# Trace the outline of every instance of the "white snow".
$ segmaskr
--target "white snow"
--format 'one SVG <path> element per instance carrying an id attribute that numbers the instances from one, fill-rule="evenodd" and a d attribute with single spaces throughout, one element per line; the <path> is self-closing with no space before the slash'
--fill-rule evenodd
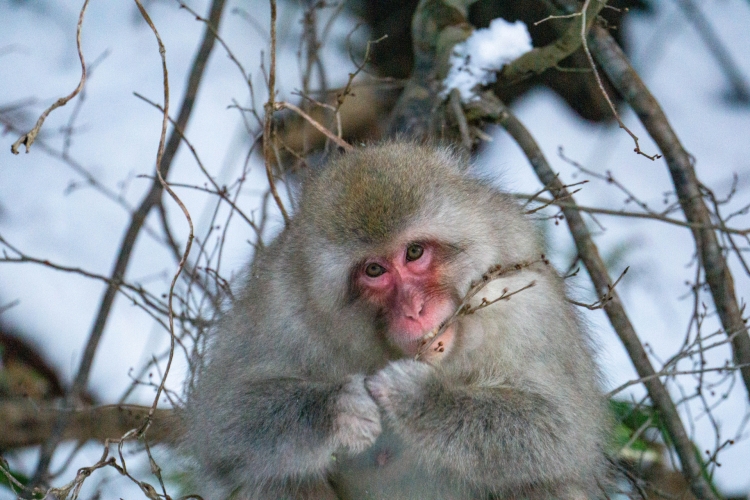
<path id="1" fill-rule="evenodd" d="M 444 86 L 443 97 L 447 96 L 454 88 L 459 90 L 462 100 L 466 102 L 477 98 L 474 89 L 477 85 L 483 86 L 496 81 L 496 73 L 504 65 L 519 57 L 533 48 L 530 36 L 526 25 L 521 20 L 511 23 L 500 17 L 492 21 L 489 27 L 475 30 L 470 37 L 463 42 L 456 45 L 450 60 L 451 67 L 447 76 L 443 82 Z"/>

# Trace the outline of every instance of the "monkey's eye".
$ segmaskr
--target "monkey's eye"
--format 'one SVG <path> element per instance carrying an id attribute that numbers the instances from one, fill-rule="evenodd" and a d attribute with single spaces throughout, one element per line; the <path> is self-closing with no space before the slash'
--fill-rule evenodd
<path id="1" fill-rule="evenodd" d="M 366 275 L 373 278 L 378 277 L 385 273 L 385 268 L 377 263 L 371 263 L 366 266 L 365 271 Z"/>
<path id="2" fill-rule="evenodd" d="M 420 245 L 415 242 L 407 247 L 406 253 L 406 257 L 407 261 L 413 261 L 418 260 L 422 256 L 424 252 L 424 248 Z"/>

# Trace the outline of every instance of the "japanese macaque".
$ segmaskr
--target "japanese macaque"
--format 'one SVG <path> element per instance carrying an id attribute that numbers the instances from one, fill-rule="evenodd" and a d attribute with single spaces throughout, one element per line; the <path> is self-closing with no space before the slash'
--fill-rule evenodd
<path id="1" fill-rule="evenodd" d="M 562 280 L 544 258 L 535 229 L 511 198 L 467 172 L 466 162 L 447 149 L 398 142 L 366 147 L 338 157 L 303 181 L 298 212 L 273 243 L 258 252 L 238 298 L 213 333 L 203 366 L 183 412 L 186 429 L 185 447 L 214 485 L 207 498 L 298 499 L 389 499 L 584 498 L 594 496 L 604 468 L 602 448 L 607 420 L 587 337 L 566 298 Z"/>

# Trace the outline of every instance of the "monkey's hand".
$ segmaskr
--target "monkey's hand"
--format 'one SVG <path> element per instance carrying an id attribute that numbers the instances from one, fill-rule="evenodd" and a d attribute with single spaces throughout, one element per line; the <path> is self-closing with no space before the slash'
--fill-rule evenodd
<path id="1" fill-rule="evenodd" d="M 399 414 L 410 406 L 414 398 L 421 392 L 424 385 L 432 376 L 435 370 L 432 366 L 426 363 L 409 359 L 404 359 L 389 363 L 386 367 L 366 379 L 366 385 L 369 392 L 390 421 L 398 418 Z"/>
<path id="2" fill-rule="evenodd" d="M 378 406 L 366 389 L 364 375 L 351 375 L 342 389 L 337 402 L 337 414 L 334 421 L 333 436 L 334 443 L 338 447 L 344 447 L 348 452 L 357 453 L 363 451 L 373 444 L 381 432 L 380 412 Z"/>

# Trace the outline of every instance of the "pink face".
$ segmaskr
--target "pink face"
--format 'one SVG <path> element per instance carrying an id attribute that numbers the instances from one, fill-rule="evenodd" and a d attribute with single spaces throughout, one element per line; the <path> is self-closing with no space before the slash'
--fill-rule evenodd
<path id="1" fill-rule="evenodd" d="M 420 340 L 426 335 L 436 330 L 453 312 L 455 305 L 449 294 L 441 284 L 441 250 L 435 243 L 408 243 L 389 256 L 368 258 L 357 274 L 356 282 L 365 299 L 379 306 L 386 314 L 390 339 L 408 355 L 416 354 L 421 344 Z"/>

